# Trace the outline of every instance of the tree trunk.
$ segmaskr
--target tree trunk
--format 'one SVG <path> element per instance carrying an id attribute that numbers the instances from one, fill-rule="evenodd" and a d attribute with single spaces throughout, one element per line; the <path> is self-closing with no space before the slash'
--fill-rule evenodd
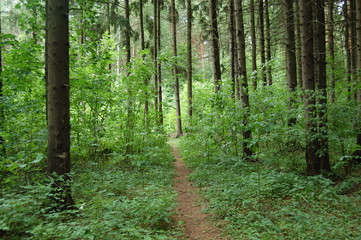
<path id="1" fill-rule="evenodd" d="M 266 65 L 265 43 L 264 28 L 264 5 L 263 0 L 258 0 L 259 2 L 259 22 L 260 40 L 260 45 L 261 63 L 261 72 L 263 85 L 267 85 Z"/>
<path id="2" fill-rule="evenodd" d="M 331 171 L 330 166 L 328 148 L 328 142 L 327 109 L 327 97 L 326 64 L 326 41 L 325 18 L 325 0 L 316 0 L 316 15 L 315 17 L 317 36 L 316 52 L 314 54 L 318 62 L 318 73 L 317 92 L 318 97 L 317 102 L 318 102 L 317 111 L 318 130 L 317 141 L 317 160 L 314 165 L 316 172 L 320 173 L 323 171 Z"/>
<path id="3" fill-rule="evenodd" d="M 158 83 L 158 51 L 157 47 L 158 43 L 157 37 L 158 37 L 157 31 L 158 33 L 158 20 L 157 22 L 158 16 L 157 18 L 158 12 L 158 2 L 161 0 L 154 0 L 153 4 L 154 8 L 154 22 L 153 31 L 154 45 L 153 49 L 154 65 L 155 70 L 154 77 L 154 91 L 155 97 L 154 101 L 155 115 L 157 125 L 160 125 L 159 116 L 158 96 L 159 96 L 158 92 L 159 88 Z"/>
<path id="4" fill-rule="evenodd" d="M 328 0 L 327 21 L 327 28 L 328 47 L 330 67 L 330 75 L 329 73 L 330 79 L 330 102 L 335 102 L 335 79 L 334 75 L 335 69 L 335 65 L 334 61 L 335 61 L 334 40 L 334 19 L 333 15 L 334 7 L 334 1 L 332 0 Z M 347 31 L 347 29 L 344 30 Z"/>
<path id="5" fill-rule="evenodd" d="M 69 100 L 69 23 L 68 19 L 69 13 L 69 1 L 48 0 L 47 17 L 48 22 L 47 24 L 48 40 L 47 44 L 48 78 L 48 85 L 47 89 L 48 95 L 48 151 L 47 170 L 49 177 L 54 178 L 53 191 L 53 200 L 58 204 L 57 209 L 62 210 L 72 207 L 74 204 L 71 194 L 70 181 L 70 114 L 69 109 L 70 107 Z"/>
<path id="6" fill-rule="evenodd" d="M 212 46 L 212 62 L 213 72 L 214 88 L 214 92 L 216 93 L 220 90 L 221 82 L 221 77 L 220 60 L 219 39 L 218 27 L 217 14 L 217 0 L 209 0 L 209 6 L 210 26 L 210 30 Z"/>
<path id="7" fill-rule="evenodd" d="M 244 110 L 243 125 L 244 125 L 243 136 L 243 150 L 244 158 L 249 161 L 254 161 L 253 152 L 250 147 L 250 141 L 252 136 L 251 131 L 248 127 L 248 120 L 250 113 L 250 107 L 248 91 L 248 86 L 246 65 L 245 40 L 245 36 L 243 19 L 243 15 L 242 0 L 235 0 L 236 16 L 237 41 L 238 59 L 238 70 L 239 78 L 241 82 L 240 91 L 241 89 L 241 96 L 242 106 Z"/>
<path id="8" fill-rule="evenodd" d="M 236 46 L 235 40 L 236 42 L 235 35 L 235 14 L 234 9 L 235 11 L 234 4 L 234 0 L 229 0 L 228 2 L 229 32 L 229 40 L 230 60 L 230 69 L 231 89 L 231 96 L 234 100 L 236 93 L 236 52 Z"/>
<path id="9" fill-rule="evenodd" d="M 301 49 L 302 45 L 301 38 L 301 29 L 300 16 L 300 12 L 299 1 L 295 1 L 295 19 L 296 25 L 295 23 L 296 31 L 296 50 L 297 68 L 298 86 L 301 88 L 299 89 L 303 89 L 302 70 L 302 59 L 301 54 L 302 50 Z"/>
<path id="10" fill-rule="evenodd" d="M 250 18 L 251 28 L 251 33 L 252 53 L 252 72 L 251 76 L 253 89 L 257 89 L 257 82 L 258 78 L 257 67 L 257 47 L 255 23 L 255 11 L 254 0 L 250 0 L 250 14 L 251 20 Z"/>
<path id="11" fill-rule="evenodd" d="M 318 75 L 317 77 L 318 81 L 317 84 L 323 94 L 326 92 L 323 91 L 325 84 L 325 62 L 324 58 L 325 54 L 325 46 L 324 15 L 322 20 L 323 5 L 320 5 L 322 9 L 317 9 L 317 19 L 313 17 L 314 8 L 315 4 L 315 0 L 303 0 L 301 4 L 302 42 L 302 55 L 303 79 L 305 94 L 305 112 L 306 134 L 306 153 L 307 171 L 311 174 L 318 174 L 324 171 L 330 171 L 330 166 L 328 161 L 327 142 L 327 137 L 325 136 L 320 137 L 320 134 L 327 134 L 327 128 L 320 132 L 319 133 L 317 127 L 323 127 L 317 119 L 319 117 L 323 117 L 322 114 L 317 114 L 316 107 L 316 82 L 315 71 Z M 318 39 L 314 39 L 314 20 L 319 22 L 316 26 L 319 34 L 321 34 Z M 314 41 L 316 41 L 317 50 L 317 52 L 314 52 Z M 316 58 L 318 62 L 316 72 L 314 61 Z M 323 2 L 317 0 L 318 5 Z"/>
<path id="12" fill-rule="evenodd" d="M 266 36 L 266 46 L 267 64 L 267 74 L 268 84 L 271 85 L 273 81 L 272 78 L 271 57 L 271 31 L 270 24 L 269 9 L 269 5 L 268 0 L 265 0 L 265 10 Z"/>
<path id="13" fill-rule="evenodd" d="M 356 18 L 357 22 L 356 22 L 357 44 L 357 66 L 358 72 L 356 85 L 357 101 L 358 108 L 357 115 L 356 126 L 357 136 L 356 143 L 360 149 L 361 145 L 361 73 L 361 21 L 361 2 L 357 0 L 356 5 Z M 361 150 L 359 149 L 355 151 L 353 155 L 357 158 L 356 160 L 359 164 L 361 161 Z"/>
<path id="14" fill-rule="evenodd" d="M 347 84 L 347 98 L 350 102 L 351 98 L 351 89 L 352 75 L 351 56 L 351 52 L 350 47 L 351 49 L 350 42 L 350 24 L 348 6 L 348 0 L 344 0 L 343 10 L 344 20 L 345 32 L 344 30 L 345 36 L 345 43 L 346 60 Z"/>
<path id="15" fill-rule="evenodd" d="M 176 122 L 177 132 L 176 137 L 179 137 L 183 135 L 182 125 L 181 118 L 180 99 L 179 88 L 178 69 L 177 62 L 175 62 L 173 67 L 173 71 L 175 82 L 174 86 L 175 90 L 175 94 Z M 176 20 L 176 15 L 175 0 L 171 0 L 171 7 L 172 27 L 173 53 L 173 55 L 176 60 L 177 56 L 177 41 Z"/>
<path id="16" fill-rule="evenodd" d="M 289 109 L 292 109 L 295 101 L 294 94 L 296 90 L 297 84 L 297 75 L 296 54 L 295 36 L 294 19 L 294 15 L 293 6 L 294 0 L 284 0 L 284 10 L 285 28 L 286 26 L 285 33 L 286 33 L 285 40 L 286 41 L 285 46 L 286 71 L 287 83 L 288 88 L 290 92 L 289 103 Z M 288 121 L 288 125 L 292 125 L 296 123 L 296 117 L 291 117 Z"/>
<path id="17" fill-rule="evenodd" d="M 145 44 L 144 29 L 144 25 L 143 6 L 143 0 L 140 0 L 139 3 L 139 9 L 140 33 L 140 39 L 141 49 L 142 51 L 145 50 Z M 149 83 L 149 79 L 145 79 L 144 83 L 145 85 L 145 89 L 144 93 L 145 93 L 144 112 L 144 123 L 145 127 L 149 128 L 149 109 L 148 90 L 147 90 Z M 145 56 L 143 54 L 143 60 Z"/>
<path id="18" fill-rule="evenodd" d="M 357 63 L 358 59 L 357 52 L 357 38 L 356 21 L 357 23 L 356 14 L 356 2 L 360 0 L 350 0 L 349 11 L 350 11 L 349 15 L 350 21 L 350 25 L 351 31 L 350 29 L 351 49 L 351 59 L 352 79 L 353 81 L 357 81 Z M 357 89 L 353 89 L 352 96 L 355 101 L 357 101 L 357 94 L 356 96 Z"/>
<path id="19" fill-rule="evenodd" d="M 157 61 L 157 66 L 158 90 L 158 104 L 159 122 L 160 126 L 163 126 L 164 121 L 163 112 L 163 107 L 162 88 L 162 72 L 161 61 Z M 157 47 L 158 53 L 160 53 L 161 47 L 161 1 L 158 0 L 157 3 L 158 4 L 157 9 Z"/>
<path id="20" fill-rule="evenodd" d="M 0 48 L 0 130 L 2 133 L 4 129 L 4 125 L 5 117 L 4 113 L 3 94 L 3 81 L 2 74 L 3 70 L 2 51 L 2 43 L 1 41 Z M 4 139 L 2 135 L 0 135 L 0 155 L 4 155 L 5 153 Z M 2 15 L 1 13 L 2 9 L 1 2 L 0 3 L 0 37 L 2 34 Z"/>
<path id="21" fill-rule="evenodd" d="M 187 88 L 188 108 L 188 115 L 191 119 L 193 114 L 192 103 L 192 75 L 193 71 L 192 66 L 192 2 L 191 0 L 187 0 L 187 65 L 188 69 L 187 74 Z"/>
<path id="22" fill-rule="evenodd" d="M 125 34 L 125 40 L 126 58 L 126 62 L 127 66 L 130 62 L 131 58 L 131 54 L 130 37 L 131 28 L 130 23 L 130 15 L 129 0 L 124 0 L 125 20 L 126 18 L 127 20 L 127 24 Z M 110 28 L 110 25 L 109 26 Z M 109 33 L 110 35 L 110 32 Z"/>

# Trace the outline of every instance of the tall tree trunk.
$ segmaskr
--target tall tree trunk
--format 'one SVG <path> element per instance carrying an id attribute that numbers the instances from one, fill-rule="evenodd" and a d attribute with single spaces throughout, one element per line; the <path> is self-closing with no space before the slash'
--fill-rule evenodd
<path id="1" fill-rule="evenodd" d="M 48 95 L 48 151 L 47 170 L 49 177 L 54 178 L 53 188 L 54 192 L 53 200 L 57 203 L 59 211 L 73 206 L 74 202 L 71 195 L 70 180 L 70 124 L 69 79 L 69 22 L 68 18 L 69 14 L 69 1 L 48 0 L 47 15 L 47 31 L 48 40 L 47 44 L 48 78 L 48 85 L 47 89 Z"/>
<path id="2" fill-rule="evenodd" d="M 2 133 L 4 129 L 5 117 L 4 113 L 3 94 L 3 81 L 2 74 L 3 70 L 2 51 L 2 47 L 3 43 L 1 41 L 0 46 L 0 130 Z M 0 155 L 4 155 L 5 153 L 4 139 L 2 135 L 0 135 Z M 1 13 L 2 9 L 1 2 L 0 3 L 0 37 L 2 34 L 2 15 Z"/>
<path id="3" fill-rule="evenodd" d="M 158 106 L 159 120 L 160 126 L 163 126 L 164 120 L 163 111 L 163 107 L 162 88 L 162 72 L 161 61 L 157 61 L 157 68 L 158 76 L 157 74 L 158 80 Z M 160 53 L 161 47 L 161 1 L 159 0 L 157 2 L 158 6 L 157 7 L 157 46 L 158 53 Z"/>
<path id="4" fill-rule="evenodd" d="M 125 40 L 126 58 L 126 62 L 127 66 L 130 62 L 131 58 L 131 54 L 130 37 L 131 30 L 130 21 L 130 13 L 129 0 L 124 0 L 124 1 L 125 19 L 127 20 L 127 24 L 125 32 Z M 109 27 L 110 29 L 110 24 Z M 110 35 L 110 32 L 109 33 Z"/>
<path id="5" fill-rule="evenodd" d="M 240 91 L 241 89 L 241 96 L 242 106 L 244 110 L 243 125 L 244 125 L 243 136 L 243 150 L 244 158 L 249 161 L 254 161 L 253 152 L 250 147 L 250 143 L 252 135 L 250 129 L 248 129 L 248 120 L 250 113 L 250 107 L 248 91 L 248 85 L 246 65 L 245 40 L 244 24 L 243 19 L 243 15 L 242 0 L 235 0 L 236 16 L 237 41 L 238 47 L 237 46 L 238 53 L 238 70 L 239 78 L 241 82 Z"/>
<path id="6" fill-rule="evenodd" d="M 176 136 L 179 137 L 183 135 L 182 125 L 181 116 L 180 99 L 179 86 L 178 69 L 177 62 L 176 62 L 173 67 L 173 71 L 175 82 L 174 86 L 175 90 L 176 120 L 177 133 Z M 173 55 L 176 59 L 178 54 L 177 53 L 177 41 L 176 20 L 176 15 L 175 0 L 171 0 L 171 4 L 172 30 L 172 39 Z"/>
<path id="7" fill-rule="evenodd" d="M 334 1 L 332 0 L 328 0 L 327 11 L 327 32 L 328 47 L 330 67 L 330 75 L 329 73 L 330 79 L 330 102 L 335 102 L 335 79 L 334 75 L 335 69 L 335 62 L 334 64 L 335 59 L 334 40 L 334 19 L 333 15 L 334 7 Z M 344 30 L 347 31 L 347 29 Z"/>
<path id="8" fill-rule="evenodd" d="M 302 50 L 301 49 L 302 45 L 301 38 L 301 32 L 300 13 L 300 5 L 299 1 L 295 1 L 295 20 L 296 40 L 296 51 L 297 67 L 298 87 L 299 85 L 300 89 L 303 89 L 302 70 L 302 59 L 301 54 Z"/>
<path id="9" fill-rule="evenodd" d="M 110 0 L 107 1 L 107 7 L 106 5 L 107 9 L 107 30 L 110 37 L 111 32 L 110 30 L 111 26 L 110 15 Z M 108 68 L 110 71 L 112 68 L 112 67 L 111 63 L 109 63 Z M 128 9 L 129 7 L 129 1 L 128 3 Z"/>
<path id="10" fill-rule="evenodd" d="M 314 165 L 317 172 L 330 171 L 330 166 L 328 148 L 328 142 L 327 109 L 327 97 L 326 64 L 326 41 L 325 18 L 325 0 L 316 0 L 316 14 L 315 18 L 317 34 L 317 45 L 314 59 L 317 59 L 318 63 L 317 92 L 318 97 L 317 102 L 318 102 L 317 113 L 318 129 L 317 146 L 317 160 Z"/>
<path id="11" fill-rule="evenodd" d="M 188 115 L 191 119 L 192 118 L 193 112 L 192 102 L 193 98 L 192 89 L 192 75 L 193 71 L 192 66 L 192 2 L 191 0 L 187 0 L 187 68 L 188 66 L 187 75 L 187 88 L 188 108 Z"/>
<path id="12" fill-rule="evenodd" d="M 221 82 L 221 75 L 220 60 L 219 39 L 218 27 L 217 14 L 217 0 L 209 0 L 209 6 L 210 26 L 210 30 L 212 45 L 212 62 L 213 72 L 214 88 L 214 92 L 216 93 L 220 90 Z"/>
<path id="13" fill-rule="evenodd" d="M 344 0 L 343 10 L 344 20 L 345 32 L 344 30 L 345 36 L 345 43 L 346 59 L 347 79 L 347 98 L 350 102 L 352 93 L 351 87 L 352 77 L 352 69 L 351 56 L 350 33 L 350 29 L 351 29 L 349 17 L 348 3 L 349 1 L 348 0 Z"/>
<path id="14" fill-rule="evenodd" d="M 259 2 L 259 24 L 260 42 L 260 46 L 261 64 L 261 72 L 263 85 L 267 85 L 266 65 L 266 60 L 265 45 L 264 26 L 264 4 L 263 0 L 258 0 Z"/>
<path id="15" fill-rule="evenodd" d="M 320 132 L 318 132 L 318 127 L 323 127 L 317 119 L 320 117 L 324 118 L 327 115 L 317 114 L 316 105 L 316 79 L 315 72 L 317 72 L 317 84 L 323 95 L 324 93 L 326 72 L 325 71 L 325 41 L 324 18 L 324 13 L 322 18 L 323 6 L 322 1 L 314 0 L 303 0 L 300 5 L 301 9 L 302 37 L 302 55 L 303 79 L 305 94 L 305 112 L 306 134 L 306 155 L 307 169 L 310 174 L 318 174 L 324 171 L 330 171 L 330 166 L 328 161 L 327 142 L 327 137 L 325 136 L 320 137 L 320 134 L 327 134 L 327 127 Z M 322 10 L 317 8 L 317 19 L 313 18 L 314 8 L 316 1 L 318 6 L 321 6 Z M 314 31 L 318 30 L 321 35 L 318 39 L 314 39 Z M 317 52 L 314 52 L 314 41 L 316 41 L 317 50 Z M 315 25 L 318 29 L 314 29 L 314 20 L 318 21 L 319 23 Z M 318 63 L 315 68 L 314 61 L 316 57 Z M 323 104 L 321 99 L 319 103 Z"/>
<path id="16" fill-rule="evenodd" d="M 229 33 L 229 40 L 230 60 L 230 69 L 231 89 L 231 97 L 235 99 L 236 89 L 236 54 L 237 54 L 236 50 L 235 27 L 235 13 L 234 0 L 229 0 L 228 3 Z"/>
<path id="17" fill-rule="evenodd" d="M 144 51 L 145 49 L 145 44 L 144 29 L 144 25 L 143 6 L 143 0 L 140 0 L 139 3 L 139 12 L 140 30 L 140 38 L 141 50 Z M 145 92 L 144 113 L 144 125 L 147 127 L 149 127 L 149 108 L 148 91 L 149 79 L 145 79 L 144 81 L 145 87 Z M 145 55 L 143 55 L 143 60 L 145 57 Z"/>
<path id="18" fill-rule="evenodd" d="M 353 81 L 356 81 L 357 77 L 357 63 L 358 59 L 357 52 L 357 38 L 356 21 L 357 23 L 356 14 L 356 3 L 360 0 L 350 0 L 349 9 L 350 13 L 349 14 L 351 32 L 350 30 L 351 44 L 351 61 L 352 77 Z M 357 89 L 353 89 L 352 95 L 355 101 L 357 101 Z"/>
<path id="19" fill-rule="evenodd" d="M 157 47 L 158 43 L 157 37 L 158 37 L 157 31 L 158 33 L 158 20 L 157 22 L 158 16 L 157 18 L 158 12 L 158 7 L 159 3 L 157 3 L 161 0 L 154 0 L 153 4 L 154 8 L 154 18 L 153 35 L 154 41 L 153 48 L 154 68 L 155 68 L 154 79 L 154 91 L 155 97 L 154 101 L 155 115 L 157 125 L 160 125 L 159 116 L 158 96 L 159 96 L 158 92 L 159 88 L 158 83 L 158 51 Z"/>
<path id="20" fill-rule="evenodd" d="M 358 108 L 356 124 L 357 137 L 356 142 L 359 148 L 357 151 L 355 151 L 353 155 L 357 158 L 357 162 L 360 163 L 361 161 L 361 148 L 360 150 L 361 144 L 361 2 L 357 0 L 356 5 L 356 20 L 357 46 L 357 68 L 358 72 L 356 84 L 357 102 Z"/>
<path id="21" fill-rule="evenodd" d="M 285 40 L 286 40 L 285 45 L 286 73 L 287 81 L 287 85 L 290 92 L 289 103 L 289 109 L 292 109 L 295 101 L 294 94 L 296 90 L 297 84 L 297 76 L 296 53 L 295 36 L 294 19 L 294 15 L 293 6 L 294 0 L 284 0 L 284 15 L 286 31 L 284 32 L 286 33 Z M 291 117 L 288 122 L 289 125 L 292 125 L 296 123 L 296 117 Z"/>
<path id="22" fill-rule="evenodd" d="M 267 74 L 268 84 L 271 85 L 273 81 L 272 78 L 271 57 L 271 30 L 270 25 L 269 8 L 269 4 L 268 0 L 265 0 L 265 14 L 266 32 L 266 46 L 267 64 Z"/>
<path id="23" fill-rule="evenodd" d="M 250 18 L 251 28 L 251 33 L 252 53 L 252 72 L 251 76 L 253 89 L 257 89 L 258 76 L 257 69 L 257 46 L 256 35 L 255 16 L 255 11 L 254 0 L 250 0 L 250 14 L 251 20 Z"/>

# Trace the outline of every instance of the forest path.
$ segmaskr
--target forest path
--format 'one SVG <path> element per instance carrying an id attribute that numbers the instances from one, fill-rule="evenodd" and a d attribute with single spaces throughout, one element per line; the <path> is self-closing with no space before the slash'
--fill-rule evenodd
<path id="1" fill-rule="evenodd" d="M 176 161 L 173 163 L 176 171 L 176 175 L 174 181 L 174 188 L 178 193 L 177 197 L 177 201 L 176 214 L 173 218 L 176 222 L 180 221 L 184 222 L 184 234 L 183 239 L 206 240 L 222 240 L 221 233 L 219 229 L 211 223 L 210 215 L 202 212 L 203 205 L 200 200 L 200 196 L 198 190 L 188 179 L 188 177 L 191 172 L 184 163 L 181 158 L 177 146 L 172 146 L 174 156 Z"/>

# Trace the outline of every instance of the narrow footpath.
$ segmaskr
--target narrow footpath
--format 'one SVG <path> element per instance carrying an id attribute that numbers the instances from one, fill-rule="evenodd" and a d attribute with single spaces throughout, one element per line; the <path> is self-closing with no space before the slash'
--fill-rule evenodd
<path id="1" fill-rule="evenodd" d="M 188 179 L 190 171 L 185 165 L 182 160 L 179 154 L 177 147 L 173 146 L 173 153 L 176 160 L 174 164 L 176 171 L 176 176 L 174 180 L 174 189 L 178 192 L 177 201 L 176 214 L 173 219 L 177 222 L 180 221 L 184 222 L 184 239 L 205 240 L 223 240 L 220 230 L 216 226 L 212 225 L 211 216 L 202 212 L 202 203 L 197 189 L 192 184 Z"/>

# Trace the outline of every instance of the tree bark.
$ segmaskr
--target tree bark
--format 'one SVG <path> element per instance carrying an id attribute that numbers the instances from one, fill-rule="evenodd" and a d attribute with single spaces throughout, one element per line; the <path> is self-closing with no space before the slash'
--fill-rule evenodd
<path id="1" fill-rule="evenodd" d="M 139 12 L 140 30 L 140 38 L 141 50 L 144 51 L 145 49 L 145 45 L 144 28 L 144 24 L 143 5 L 143 0 L 140 0 L 139 3 Z M 144 123 L 145 127 L 149 128 L 149 109 L 148 90 L 147 90 L 149 83 L 149 79 L 145 79 L 144 82 L 145 86 L 145 90 L 144 92 L 145 96 L 144 109 Z M 143 60 L 145 57 L 145 55 L 143 55 Z"/>
<path id="2" fill-rule="evenodd" d="M 259 2 L 259 20 L 260 46 L 261 64 L 261 72 L 263 85 L 267 85 L 266 65 L 266 60 L 265 45 L 264 26 L 264 4 L 263 0 L 258 0 Z"/>
<path id="3" fill-rule="evenodd" d="M 344 30 L 345 36 L 345 46 L 346 58 L 346 62 L 347 84 L 347 98 L 350 102 L 352 95 L 351 85 L 352 83 L 352 71 L 351 54 L 350 35 L 350 31 L 351 27 L 350 24 L 348 4 L 349 0 L 344 0 L 343 11 L 344 18 L 345 32 Z"/>
<path id="4" fill-rule="evenodd" d="M 221 75 L 220 60 L 219 39 L 218 27 L 217 14 L 217 0 L 209 0 L 209 6 L 210 26 L 210 30 L 212 45 L 212 63 L 213 71 L 214 89 L 215 94 L 216 92 L 217 94 L 220 89 L 221 83 Z"/>
<path id="5" fill-rule="evenodd" d="M 157 61 L 157 66 L 158 90 L 158 104 L 159 122 L 160 126 L 163 126 L 164 122 L 163 109 L 163 104 L 162 85 L 162 72 L 161 61 Z M 161 1 L 159 0 L 157 2 L 158 6 L 157 7 L 157 46 L 158 53 L 160 53 L 161 47 Z"/>
<path id="6" fill-rule="evenodd" d="M 130 31 L 131 33 L 130 24 L 130 15 L 129 0 L 124 0 L 125 20 L 126 18 L 127 20 L 127 24 L 125 34 L 125 40 L 126 58 L 126 64 L 128 65 L 130 62 L 131 58 L 131 54 L 130 37 Z M 109 26 L 110 28 L 110 25 Z M 110 32 L 109 33 L 110 35 Z"/>
<path id="7" fill-rule="evenodd" d="M 234 100 L 236 93 L 236 57 L 237 51 L 236 51 L 235 24 L 235 13 L 234 0 L 229 0 L 228 3 L 229 33 L 229 40 L 230 60 L 230 69 L 231 89 L 231 96 Z"/>
<path id="8" fill-rule="evenodd" d="M 326 40 L 325 17 L 325 0 L 316 0 L 316 14 L 315 18 L 317 34 L 317 45 L 315 55 L 318 62 L 318 73 L 317 92 L 318 97 L 317 102 L 318 102 L 317 113 L 318 128 L 317 147 L 317 160 L 314 165 L 316 172 L 320 173 L 323 171 L 331 171 L 330 167 L 328 147 L 327 105 L 327 96 L 326 65 Z"/>
<path id="9" fill-rule="evenodd" d="M 251 20 L 250 18 L 251 26 L 251 33 L 252 53 L 252 72 L 251 76 L 253 89 L 257 89 L 258 76 L 257 69 L 257 48 L 255 20 L 255 11 L 254 0 L 250 0 L 250 14 Z"/>
<path id="10" fill-rule="evenodd" d="M 357 10 L 356 2 L 360 1 L 358 0 L 350 0 L 349 11 L 350 11 L 349 15 L 350 19 L 350 24 L 351 32 L 350 30 L 351 44 L 351 61 L 352 77 L 353 81 L 357 81 L 357 63 L 358 59 L 357 48 L 357 38 L 356 21 L 357 23 L 356 14 L 356 8 Z M 357 101 L 357 89 L 353 89 L 352 96 L 355 101 Z"/>
<path id="11" fill-rule="evenodd" d="M 153 48 L 154 66 L 155 70 L 154 77 L 154 91 L 155 97 L 154 101 L 155 115 L 157 125 L 160 125 L 159 117 L 159 113 L 158 96 L 159 96 L 158 92 L 159 88 L 158 83 L 158 51 L 157 47 L 158 43 L 157 37 L 158 37 L 157 31 L 158 33 L 158 20 L 157 22 L 158 16 L 158 4 L 159 0 L 154 0 L 153 4 L 154 8 L 154 19 L 153 34 L 154 44 Z"/>
<path id="12" fill-rule="evenodd" d="M 244 158 L 249 161 L 254 161 L 253 152 L 250 147 L 250 141 L 252 137 L 251 129 L 248 129 L 248 120 L 250 113 L 250 107 L 248 91 L 248 85 L 246 65 L 245 41 L 245 37 L 243 17 L 243 13 L 242 0 L 235 0 L 236 16 L 237 41 L 238 59 L 238 70 L 239 78 L 241 82 L 240 91 L 241 89 L 241 96 L 242 106 L 244 110 L 243 123 L 244 127 L 243 134 L 243 150 Z"/>
<path id="13" fill-rule="evenodd" d="M 335 102 L 335 79 L 334 75 L 335 69 L 335 60 L 334 39 L 334 19 L 333 15 L 334 7 L 334 1 L 332 0 L 328 0 L 327 11 L 327 31 L 328 49 L 329 55 L 330 75 L 329 73 L 330 81 L 330 102 Z M 347 29 L 344 30 L 347 31 Z"/>
<path id="14" fill-rule="evenodd" d="M 301 31 L 300 14 L 300 10 L 299 1 L 295 1 L 295 19 L 296 25 L 295 23 L 296 37 L 296 50 L 297 68 L 298 86 L 301 88 L 299 89 L 303 89 L 302 69 L 302 59 L 301 54 L 302 50 L 301 49 L 302 45 L 301 38 Z"/>
<path id="15" fill-rule="evenodd" d="M 269 8 L 269 4 L 268 0 L 265 0 L 265 12 L 266 38 L 266 50 L 267 62 L 266 66 L 267 70 L 267 75 L 268 85 L 272 85 L 273 80 L 272 78 L 272 74 L 271 59 L 272 61 L 271 52 L 271 30 L 270 25 Z"/>
<path id="16" fill-rule="evenodd" d="M 48 40 L 47 44 L 48 78 L 48 85 L 47 89 L 48 95 L 48 151 L 47 170 L 49 177 L 54 178 L 53 190 L 53 199 L 57 204 L 59 210 L 70 208 L 75 204 L 71 196 L 70 181 L 70 117 L 69 91 L 70 87 L 69 82 L 69 22 L 68 18 L 69 14 L 69 1 L 48 0 L 47 17 L 48 22 L 47 24 Z"/>
<path id="17" fill-rule="evenodd" d="M 181 116 L 180 101 L 179 86 L 178 69 L 177 62 L 175 62 L 173 66 L 173 71 L 175 82 L 174 86 L 175 90 L 175 94 L 176 122 L 177 132 L 176 137 L 179 137 L 183 135 L 182 125 Z M 171 0 L 171 7 L 172 27 L 172 37 L 173 56 L 177 59 L 177 41 L 176 20 L 176 15 L 175 0 Z"/>
<path id="18" fill-rule="evenodd" d="M 286 33 L 285 40 L 285 49 L 286 69 L 287 85 L 290 92 L 289 103 L 289 109 L 292 109 L 295 101 L 294 94 L 296 90 L 297 84 L 297 76 L 296 53 L 295 36 L 294 13 L 293 6 L 294 0 L 284 0 L 284 10 L 285 28 L 286 26 L 285 33 Z M 292 125 L 296 123 L 296 117 L 291 117 L 288 121 L 288 125 Z"/>
<path id="19" fill-rule="evenodd" d="M 2 47 L 2 43 L 1 41 L 0 48 L 0 131 L 2 132 L 4 129 L 4 125 L 5 117 L 4 113 L 3 94 L 3 81 L 2 74 L 3 70 L 2 51 L 3 51 Z M 5 152 L 4 139 L 2 135 L 0 135 L 0 155 L 5 155 Z M 1 2 L 0 3 L 0 37 L 2 34 L 2 15 L 1 13 L 2 9 Z"/>
<path id="20" fill-rule="evenodd" d="M 187 88 L 188 108 L 188 115 L 191 119 L 192 118 L 193 112 L 192 102 L 193 98 L 192 89 L 192 75 L 193 71 L 192 66 L 192 2 L 191 0 L 187 0 L 187 65 L 188 69 L 187 74 Z"/>
<path id="21" fill-rule="evenodd" d="M 357 68 L 358 72 L 356 84 L 357 103 L 358 107 L 356 125 L 356 130 L 357 134 L 356 139 L 356 144 L 357 144 L 360 149 L 361 146 L 361 2 L 357 0 L 356 5 L 356 23 L 357 45 Z M 361 161 L 361 149 L 355 151 L 353 155 L 357 158 L 356 160 L 359 164 Z"/>

